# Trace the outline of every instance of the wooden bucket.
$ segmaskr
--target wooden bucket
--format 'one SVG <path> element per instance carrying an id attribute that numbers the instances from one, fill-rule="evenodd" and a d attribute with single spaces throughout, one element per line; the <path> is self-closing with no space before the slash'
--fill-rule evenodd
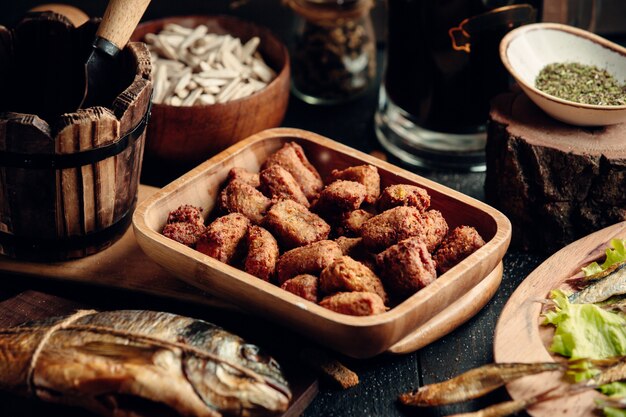
<path id="1" fill-rule="evenodd" d="M 150 55 L 144 43 L 130 43 L 117 58 L 117 68 L 111 75 L 110 98 L 102 106 L 76 110 L 84 88 L 83 69 L 98 22 L 94 19 L 75 29 L 64 16 L 51 13 L 30 14 L 12 30 L 0 26 L 0 253 L 14 258 L 28 260 L 65 260 L 93 254 L 107 247 L 124 234 L 130 223 L 136 200 L 152 89 Z"/>

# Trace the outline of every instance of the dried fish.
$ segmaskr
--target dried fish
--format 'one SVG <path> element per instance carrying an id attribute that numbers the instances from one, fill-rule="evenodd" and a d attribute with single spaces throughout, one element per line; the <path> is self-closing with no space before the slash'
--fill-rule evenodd
<path id="1" fill-rule="evenodd" d="M 567 365 L 555 362 L 548 362 L 544 363 L 505 363 L 491 364 L 470 370 L 447 381 L 424 386 L 412 392 L 400 395 L 399 399 L 402 404 L 417 406 L 430 406 L 450 404 L 477 398 L 498 388 L 509 382 L 528 375 L 551 371 L 563 371 L 567 369 Z"/>
<path id="2" fill-rule="evenodd" d="M 286 410 L 292 395 L 276 360 L 263 355 L 256 346 L 247 344 L 240 338 L 210 323 L 172 314 L 147 311 L 114 311 L 110 312 L 80 311 L 74 315 L 27 323 L 16 327 L 0 330 L 0 388 L 38 397 L 42 400 L 84 407 L 100 415 L 122 417 L 142 417 L 176 413 L 186 416 L 217 417 L 222 415 L 255 416 L 275 414 Z"/>
<path id="3" fill-rule="evenodd" d="M 568 299 L 570 303 L 577 304 L 597 303 L 606 300 L 612 296 L 626 294 L 626 264 L 622 264 L 608 275 L 594 282 L 582 290 L 574 293 L 569 296 Z"/>

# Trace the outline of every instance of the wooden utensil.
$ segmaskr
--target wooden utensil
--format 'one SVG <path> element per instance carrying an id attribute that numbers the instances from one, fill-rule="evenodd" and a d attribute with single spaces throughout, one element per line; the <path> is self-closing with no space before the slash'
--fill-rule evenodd
<path id="1" fill-rule="evenodd" d="M 615 238 L 626 238 L 626 222 L 621 222 L 585 237 L 565 247 L 550 257 L 530 274 L 518 287 L 505 306 L 497 323 L 494 340 L 494 357 L 496 362 L 548 362 L 558 360 L 548 350 L 554 332 L 552 327 L 541 326 L 542 300 L 546 299 L 551 290 L 562 286 L 566 280 L 580 273 L 580 268 L 602 257 L 611 240 Z M 529 409 L 528 413 L 534 417 L 568 416 L 573 417 L 593 417 L 598 415 L 594 412 L 594 399 L 599 397 L 599 393 L 591 390 L 543 402 Z M 562 374 L 555 372 L 525 377 L 506 386 L 513 399 L 529 398 L 550 388 L 564 384 L 560 378 Z"/>
<path id="2" fill-rule="evenodd" d="M 126 44 L 151 0 L 110 0 L 101 23 L 96 33 L 96 37 L 93 44 L 93 49 L 85 65 L 85 89 L 83 99 L 78 107 L 83 108 L 105 103 L 110 94 L 109 83 L 110 76 L 114 69 L 114 59 Z"/>

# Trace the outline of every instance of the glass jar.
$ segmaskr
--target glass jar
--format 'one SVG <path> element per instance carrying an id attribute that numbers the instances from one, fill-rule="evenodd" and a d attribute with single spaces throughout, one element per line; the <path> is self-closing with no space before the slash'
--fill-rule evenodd
<path id="1" fill-rule="evenodd" d="M 376 56 L 375 39 L 372 22 L 369 12 L 373 4 L 373 0 L 291 0 L 287 3 L 300 17 L 296 31 L 295 41 L 292 50 L 292 90 L 296 96 L 311 104 L 334 104 L 346 101 L 356 97 L 365 92 L 375 80 L 376 72 Z"/>

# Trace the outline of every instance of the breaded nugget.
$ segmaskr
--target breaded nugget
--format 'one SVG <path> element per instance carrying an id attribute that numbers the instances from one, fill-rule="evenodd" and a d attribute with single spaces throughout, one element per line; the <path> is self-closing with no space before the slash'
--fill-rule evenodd
<path id="1" fill-rule="evenodd" d="M 345 291 L 369 292 L 377 294 L 387 304 L 388 298 L 380 278 L 374 272 L 364 265 L 348 256 L 344 256 L 335 259 L 332 263 L 322 270 L 320 277 L 320 288 L 324 293 L 329 294 Z"/>
<path id="2" fill-rule="evenodd" d="M 267 195 L 276 200 L 287 199 L 293 200 L 309 208 L 309 202 L 301 188 L 290 173 L 280 165 L 273 165 L 263 170 L 260 174 L 261 190 Z"/>
<path id="3" fill-rule="evenodd" d="M 227 213 L 240 213 L 246 216 L 255 224 L 260 224 L 266 212 L 271 204 L 271 200 L 265 196 L 259 191 L 250 185 L 244 182 L 238 180 L 234 180 L 229 183 L 220 194 L 219 199 L 219 205 L 220 209 Z"/>
<path id="4" fill-rule="evenodd" d="M 201 235 L 196 244 L 196 250 L 197 250 L 222 262 L 230 264 L 236 259 L 245 237 L 250 224 L 250 220 L 242 214 L 237 213 L 233 213 L 218 218 L 207 227 L 205 232 Z"/>
<path id="5" fill-rule="evenodd" d="M 390 247 L 381 253 L 377 255 L 377 263 L 384 283 L 387 289 L 399 297 L 406 297 L 411 295 L 422 288 L 434 282 L 437 276 L 434 262 L 424 242 L 418 237 L 413 237 L 401 241 L 397 244 Z"/>
<path id="6" fill-rule="evenodd" d="M 248 252 L 244 264 L 244 270 L 252 275 L 267 281 L 274 275 L 277 260 L 279 256 L 279 248 L 276 240 L 269 231 L 259 226 L 252 226 L 248 227 L 247 240 Z"/>
<path id="7" fill-rule="evenodd" d="M 344 255 L 346 255 L 354 257 L 353 254 L 359 253 L 363 252 L 364 249 L 362 245 L 362 238 L 358 237 L 349 237 L 341 236 L 334 240 L 337 244 Z"/>
<path id="8" fill-rule="evenodd" d="M 368 250 L 377 253 L 394 244 L 403 239 L 420 234 L 422 231 L 422 216 L 419 210 L 414 207 L 403 207 L 393 208 L 371 218 L 364 223 L 361 228 L 361 235 L 363 239 L 363 243 Z"/>
<path id="9" fill-rule="evenodd" d="M 312 206 L 312 210 L 321 213 L 335 215 L 340 212 L 350 211 L 358 209 L 364 200 L 366 194 L 366 190 L 365 186 L 357 182 L 351 181 L 337 180 L 324 188 L 321 192 L 318 198 Z"/>
<path id="10" fill-rule="evenodd" d="M 204 219 L 202 215 L 203 208 L 201 208 L 190 205 L 181 205 L 176 209 L 170 212 L 167 219 L 167 223 L 191 223 L 199 225 L 204 227 Z"/>
<path id="11" fill-rule="evenodd" d="M 460 226 L 452 230 L 444 239 L 435 253 L 433 257 L 435 261 L 439 274 L 443 274 L 485 244 L 485 242 L 476 229 L 470 226 Z"/>
<path id="12" fill-rule="evenodd" d="M 163 235 L 171 239 L 190 247 L 194 247 L 199 237 L 205 230 L 204 225 L 195 223 L 185 222 L 175 222 L 166 224 L 162 232 Z"/>
<path id="13" fill-rule="evenodd" d="M 319 304 L 323 307 L 342 314 L 357 316 L 366 316 L 384 313 L 386 310 L 384 302 L 377 294 L 369 292 L 342 292 L 324 298 Z"/>
<path id="14" fill-rule="evenodd" d="M 307 159 L 301 146 L 294 142 L 285 143 L 283 147 L 269 157 L 263 165 L 262 170 L 274 165 L 279 165 L 286 169 L 294 178 L 300 186 L 309 201 L 316 197 L 323 186 L 320 174 Z"/>
<path id="15" fill-rule="evenodd" d="M 427 247 L 428 251 L 432 253 L 440 244 L 448 233 L 449 227 L 443 215 L 437 210 L 428 210 L 421 215 L 421 223 L 422 231 L 418 236 L 423 240 Z"/>
<path id="16" fill-rule="evenodd" d="M 410 206 L 415 207 L 422 213 L 430 207 L 430 197 L 427 191 L 423 188 L 417 186 L 405 184 L 396 184 L 385 188 L 381 194 L 377 204 L 379 211 L 384 211 L 397 206 Z"/>
<path id="17" fill-rule="evenodd" d="M 301 274 L 303 275 L 298 275 L 293 278 L 287 280 L 279 287 L 312 302 L 317 303 L 318 299 L 318 279 L 316 276 L 308 274 Z"/>
<path id="18" fill-rule="evenodd" d="M 252 187 L 257 188 L 260 186 L 260 181 L 259 174 L 251 172 L 244 168 L 238 167 L 234 167 L 229 171 L 227 179 L 228 182 L 232 181 L 237 180 L 244 182 L 252 186 Z"/>
<path id="19" fill-rule="evenodd" d="M 306 207 L 292 200 L 282 200 L 272 206 L 268 212 L 264 220 L 264 224 L 274 235 L 285 248 L 292 248 L 306 245 L 327 238 L 330 232 L 330 226 L 321 218 L 315 214 L 310 212 Z"/>
<path id="20" fill-rule="evenodd" d="M 278 261 L 276 270 L 279 284 L 283 283 L 288 279 L 301 274 L 310 274 L 317 275 L 337 258 L 342 256 L 341 251 L 335 242 L 328 240 L 323 240 L 305 246 L 293 249 L 283 254 Z"/>
<path id="21" fill-rule="evenodd" d="M 343 170 L 333 170 L 330 175 L 331 181 L 340 180 L 356 181 L 362 184 L 366 187 L 366 191 L 365 202 L 369 204 L 373 204 L 379 196 L 380 192 L 380 177 L 377 168 L 371 165 L 363 165 L 359 166 L 355 166 L 347 168 Z"/>
<path id="22" fill-rule="evenodd" d="M 352 236 L 356 236 L 360 235 L 360 231 L 363 224 L 375 215 L 369 212 L 362 209 L 359 209 L 351 211 L 342 213 L 339 223 L 336 230 L 338 235 Z"/>

